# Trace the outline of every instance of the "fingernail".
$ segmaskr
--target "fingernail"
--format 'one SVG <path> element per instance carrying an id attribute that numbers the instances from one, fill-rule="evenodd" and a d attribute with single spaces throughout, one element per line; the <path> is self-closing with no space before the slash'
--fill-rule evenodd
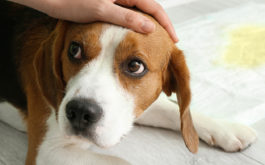
<path id="1" fill-rule="evenodd" d="M 174 40 L 175 43 L 178 43 L 179 41 L 178 37 L 175 35 L 173 40 Z"/>
<path id="2" fill-rule="evenodd" d="M 148 20 L 145 20 L 142 25 L 141 29 L 145 32 L 150 33 L 148 32 L 153 32 L 155 30 L 155 26 L 154 23 Z"/>

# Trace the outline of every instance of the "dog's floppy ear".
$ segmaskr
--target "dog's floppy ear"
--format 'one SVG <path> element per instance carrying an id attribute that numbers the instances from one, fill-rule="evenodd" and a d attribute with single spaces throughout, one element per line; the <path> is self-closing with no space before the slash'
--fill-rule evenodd
<path id="1" fill-rule="evenodd" d="M 174 46 L 173 50 L 171 54 L 167 69 L 165 70 L 163 78 L 164 83 L 163 84 L 163 91 L 169 96 L 173 93 L 171 92 L 176 93 L 178 101 L 180 113 L 181 125 L 181 131 L 186 145 L 189 150 L 194 153 L 197 152 L 198 148 L 199 140 L 198 136 L 194 128 L 189 108 L 190 101 L 191 99 L 191 95 L 189 83 L 190 79 L 189 77 L 189 73 L 185 60 L 183 53 L 178 49 Z"/>
<path id="2" fill-rule="evenodd" d="M 64 35 L 66 27 L 66 23 L 64 22 L 59 21 L 56 26 L 55 28 L 46 40 L 42 42 L 40 47 L 37 52 L 34 59 L 34 67 L 36 75 L 36 78 L 37 84 L 46 101 L 52 106 L 56 109 L 58 105 L 58 101 L 62 98 L 63 95 L 64 83 L 62 79 L 61 62 L 61 54 L 63 49 L 64 39 Z"/>

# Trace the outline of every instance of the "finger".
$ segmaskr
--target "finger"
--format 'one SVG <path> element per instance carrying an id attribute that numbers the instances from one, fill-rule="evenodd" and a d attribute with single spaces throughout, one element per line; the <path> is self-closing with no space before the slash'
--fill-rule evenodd
<path id="1" fill-rule="evenodd" d="M 149 33 L 154 31 L 155 30 L 155 26 L 154 23 L 144 16 L 138 13 L 128 9 L 122 7 L 112 3 L 110 5 L 106 5 L 105 8 L 104 12 L 99 19 L 102 21 L 104 21 L 119 25 L 132 29 L 138 32 L 145 33 Z"/>
<path id="2" fill-rule="evenodd" d="M 177 42 L 178 40 L 175 31 L 171 22 L 169 18 L 163 9 L 158 3 L 153 0 L 116 0 L 115 3 L 122 5 L 131 7 L 134 6 L 135 6 L 141 10 L 153 16 L 167 31 L 174 42 Z"/>

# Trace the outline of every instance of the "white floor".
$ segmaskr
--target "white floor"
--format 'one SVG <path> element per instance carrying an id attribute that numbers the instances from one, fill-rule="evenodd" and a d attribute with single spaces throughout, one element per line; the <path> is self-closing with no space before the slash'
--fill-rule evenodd
<path id="1" fill-rule="evenodd" d="M 127 137 L 117 146 L 112 150 L 114 155 L 126 155 L 121 157 L 129 161 L 134 165 L 177 165 L 175 164 L 184 165 L 222 165 L 226 164 L 233 165 L 265 165 L 265 134 L 264 130 L 265 120 L 264 120 L 252 125 L 258 133 L 258 141 L 244 151 L 235 153 L 226 153 L 219 149 L 207 146 L 205 143 L 201 142 L 199 148 L 199 152 L 196 154 L 192 154 L 187 150 L 179 133 L 162 129 L 137 126 L 133 130 L 128 137 Z M 22 165 L 24 164 L 27 148 L 27 138 L 26 134 L 20 132 L 0 122 L 0 165 Z"/>

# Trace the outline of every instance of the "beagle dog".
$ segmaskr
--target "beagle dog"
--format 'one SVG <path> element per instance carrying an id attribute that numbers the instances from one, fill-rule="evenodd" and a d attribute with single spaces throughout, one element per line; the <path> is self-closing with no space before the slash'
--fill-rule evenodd
<path id="1" fill-rule="evenodd" d="M 1 79 L 0 84 L 0 99 L 13 105 L 20 113 L 25 123 L 28 136 L 28 149 L 26 161 L 26 165 L 86 165 L 103 164 L 129 165 L 126 161 L 115 157 L 97 154 L 89 150 L 91 145 L 96 145 L 103 148 L 115 145 L 132 129 L 134 123 L 171 129 L 175 131 L 181 130 L 184 141 L 188 149 L 194 153 L 198 151 L 199 137 L 209 145 L 221 147 L 226 151 L 235 151 L 242 150 L 255 141 L 256 135 L 252 129 L 243 125 L 214 120 L 200 114 L 190 113 L 189 106 L 191 99 L 191 93 L 189 85 L 189 73 L 183 53 L 174 44 L 167 33 L 155 20 L 148 16 L 156 25 L 156 31 L 147 35 L 138 33 L 122 27 L 100 22 L 89 24 L 79 24 L 53 19 L 43 14 L 28 8 L 13 4 L 6 1 L 1 1 L 0 8 L 2 26 L 0 32 L 2 37 L 1 42 L 2 58 L 0 62 Z M 167 95 L 176 94 L 179 106 L 166 98 L 161 92 Z M 6 122 L 13 123 L 11 118 L 3 118 Z M 3 113 L 9 113 L 8 109 Z"/>

